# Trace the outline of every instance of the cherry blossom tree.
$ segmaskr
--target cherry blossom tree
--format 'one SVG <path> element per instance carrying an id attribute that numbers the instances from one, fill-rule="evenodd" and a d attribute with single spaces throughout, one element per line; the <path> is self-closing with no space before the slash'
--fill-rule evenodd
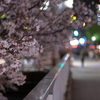
<path id="1" fill-rule="evenodd" d="M 0 60 L 4 59 L 6 63 L 1 64 L 0 67 L 0 77 L 5 76 L 7 80 L 3 82 L 13 83 L 19 85 L 23 85 L 25 82 L 26 77 L 22 74 L 21 69 L 22 64 L 21 59 L 26 57 L 27 58 L 33 57 L 34 59 L 39 53 L 43 52 L 43 47 L 44 49 L 48 46 L 65 43 L 65 42 L 69 42 L 69 41 L 71 37 L 71 30 L 74 29 L 81 28 L 85 28 L 90 26 L 92 22 L 90 23 L 89 24 L 88 19 L 94 20 L 94 24 L 95 20 L 94 14 L 91 9 L 90 9 L 83 3 L 79 2 L 75 5 L 74 9 L 64 8 L 61 10 L 59 10 L 59 4 L 63 3 L 63 1 L 59 0 L 10 0 L 0 0 Z M 3 84 L 5 83 L 1 82 L 0 83 L 0 90 L 4 90 Z M 87 23 L 87 25 L 83 27 L 83 23 Z M 76 7 L 78 3 L 79 7 Z"/>

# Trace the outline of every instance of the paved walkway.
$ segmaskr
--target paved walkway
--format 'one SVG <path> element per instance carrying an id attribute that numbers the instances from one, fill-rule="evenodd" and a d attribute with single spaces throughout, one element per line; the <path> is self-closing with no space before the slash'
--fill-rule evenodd
<path id="1" fill-rule="evenodd" d="M 84 62 L 84 67 L 90 67 L 91 68 L 100 67 L 100 59 L 98 60 L 94 60 L 96 59 L 91 60 L 87 58 L 86 58 Z M 75 67 L 82 67 L 81 64 L 82 66 L 81 61 L 79 58 L 73 58 L 72 61 L 72 65 Z"/>
<path id="2" fill-rule="evenodd" d="M 71 67 L 72 75 L 72 100 L 100 100 L 100 60 L 97 61 L 96 59 L 96 61 L 94 60 L 91 61 L 87 59 L 85 62 L 85 67 L 83 68 L 82 69 L 81 64 L 79 60 L 77 59 L 78 60 L 74 60 L 73 65 L 72 69 Z"/>

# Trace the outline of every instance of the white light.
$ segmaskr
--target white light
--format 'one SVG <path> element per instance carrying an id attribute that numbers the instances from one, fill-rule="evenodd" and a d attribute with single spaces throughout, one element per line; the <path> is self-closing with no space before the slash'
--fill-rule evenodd
<path id="1" fill-rule="evenodd" d="M 80 44 L 84 44 L 85 42 L 86 41 L 82 38 L 79 39 Z"/>
<path id="2" fill-rule="evenodd" d="M 98 6 L 99 9 L 98 9 L 100 12 L 100 5 L 99 3 Z"/>
<path id="3" fill-rule="evenodd" d="M 73 8 L 73 0 L 66 0 L 68 1 L 64 1 L 64 5 L 69 8 Z"/>
<path id="4" fill-rule="evenodd" d="M 65 61 L 69 58 L 70 54 L 67 54 L 64 59 Z"/>
<path id="5" fill-rule="evenodd" d="M 23 61 L 24 65 L 28 65 L 26 66 L 30 65 L 29 66 L 33 64 L 35 62 L 33 61 L 35 60 L 31 59 L 30 60 L 24 59 L 24 63 Z"/>
<path id="6" fill-rule="evenodd" d="M 50 2 L 49 1 L 45 1 L 44 3 L 45 7 L 40 7 L 40 10 L 47 10 Z"/>
<path id="7" fill-rule="evenodd" d="M 91 39 L 93 40 L 91 41 L 95 41 L 96 39 L 97 38 L 93 36 Z"/>
<path id="8" fill-rule="evenodd" d="M 78 45 L 79 43 L 79 42 L 76 38 L 75 40 L 71 40 L 70 43 L 72 45 Z"/>
<path id="9" fill-rule="evenodd" d="M 98 44 L 97 49 L 100 49 L 100 45 L 99 46 Z"/>
<path id="10" fill-rule="evenodd" d="M 0 64 L 4 64 L 6 61 L 4 59 L 0 59 Z"/>
<path id="11" fill-rule="evenodd" d="M 76 29 L 74 32 L 75 37 L 76 36 L 80 35 L 79 34 L 79 33 Z"/>

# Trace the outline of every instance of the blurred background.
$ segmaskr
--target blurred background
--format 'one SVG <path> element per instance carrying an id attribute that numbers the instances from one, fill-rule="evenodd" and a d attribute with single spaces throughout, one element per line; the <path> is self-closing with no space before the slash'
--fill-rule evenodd
<path id="1" fill-rule="evenodd" d="M 23 74 L 27 76 L 26 83 L 22 86 L 17 86 L 10 88 L 12 87 L 8 88 L 7 86 L 4 87 L 7 87 L 7 91 L 3 94 L 9 98 L 9 100 L 21 100 L 33 89 L 48 72 L 53 69 L 56 64 L 60 61 L 65 54 L 70 53 L 71 57 L 70 58 L 70 65 L 76 67 L 82 67 L 81 57 L 82 55 L 81 51 L 85 50 L 84 51 L 84 63 L 85 61 L 84 67 L 91 67 L 96 65 L 98 68 L 100 64 L 100 0 L 62 0 L 62 3 L 55 9 L 59 9 L 59 11 L 61 11 L 65 8 L 72 9 L 76 9 L 76 11 L 78 10 L 80 6 L 78 3 L 78 1 L 85 2 L 88 8 L 89 8 L 94 12 L 95 16 L 89 16 L 87 11 L 87 13 L 83 16 L 87 17 L 87 20 L 83 20 L 82 23 L 82 27 L 77 27 L 79 28 L 74 27 L 70 29 L 70 25 L 69 26 L 68 28 L 72 31 L 68 32 L 71 34 L 66 34 L 70 37 L 65 39 L 64 39 L 62 45 L 50 45 L 50 47 L 44 46 L 44 52 L 40 54 L 35 58 L 23 58 L 21 61 L 23 65 L 22 66 L 21 70 L 23 73 Z M 72 19 L 70 22 L 70 24 L 72 23 L 77 20 L 77 12 L 76 15 L 71 14 L 70 17 Z M 1 63 L 4 62 L 6 61 L 1 61 Z M 16 90 L 18 89 L 19 91 L 17 92 Z M 15 92 L 13 91 L 14 89 L 15 91 Z M 47 9 L 46 7 L 45 10 Z M 91 64 L 92 66 L 89 65 Z M 92 61 L 92 65 L 91 63 Z M 16 95 L 16 99 L 15 97 Z M 96 20 L 93 20 L 94 19 Z"/>

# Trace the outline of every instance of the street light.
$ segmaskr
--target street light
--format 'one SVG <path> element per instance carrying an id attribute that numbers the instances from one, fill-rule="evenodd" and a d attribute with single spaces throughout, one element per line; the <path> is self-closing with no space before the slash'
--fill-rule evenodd
<path id="1" fill-rule="evenodd" d="M 94 35 L 91 39 L 92 41 L 96 41 L 96 37 Z"/>
<path id="2" fill-rule="evenodd" d="M 85 42 L 84 38 L 80 38 L 79 41 L 82 46 Z"/>
<path id="3" fill-rule="evenodd" d="M 72 45 L 78 45 L 79 43 L 79 42 L 76 38 L 75 40 L 71 40 L 70 43 Z"/>
<path id="4" fill-rule="evenodd" d="M 74 36 L 78 36 L 79 34 L 78 30 L 74 30 L 73 34 L 74 32 Z"/>
<path id="5" fill-rule="evenodd" d="M 79 43 L 79 42 L 76 38 L 75 40 L 71 40 L 70 43 L 72 47 L 73 48 L 77 48 Z"/>

